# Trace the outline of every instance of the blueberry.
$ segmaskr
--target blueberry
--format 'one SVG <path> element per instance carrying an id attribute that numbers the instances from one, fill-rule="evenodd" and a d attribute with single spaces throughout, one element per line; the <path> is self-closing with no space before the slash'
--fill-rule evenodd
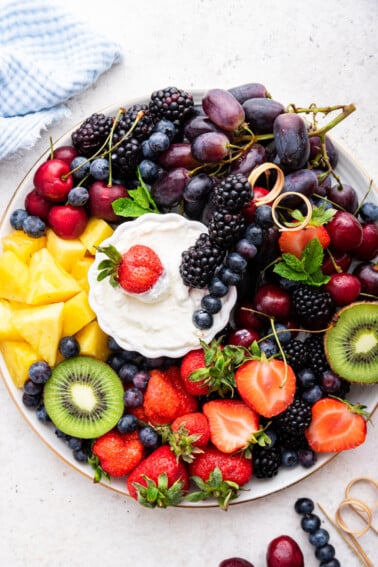
<path id="1" fill-rule="evenodd" d="M 257 206 L 254 217 L 255 223 L 263 228 L 267 228 L 273 225 L 274 223 L 272 213 L 272 207 L 268 205 L 262 205 L 258 207 Z"/>
<path id="2" fill-rule="evenodd" d="M 42 393 L 43 388 L 43 384 L 37 384 L 32 381 L 33 380 L 27 379 L 23 386 L 23 390 L 26 394 L 34 396 L 39 395 Z"/>
<path id="3" fill-rule="evenodd" d="M 177 129 L 173 122 L 163 118 L 156 123 L 153 129 L 153 132 L 160 132 L 168 136 L 171 142 L 175 136 L 177 133 Z"/>
<path id="4" fill-rule="evenodd" d="M 121 354 L 115 352 L 115 353 L 110 354 L 106 361 L 109 366 L 118 373 L 121 367 L 125 364 L 125 360 L 122 356 Z"/>
<path id="5" fill-rule="evenodd" d="M 16 230 L 23 230 L 23 224 L 26 218 L 29 216 L 27 211 L 24 209 L 17 209 L 12 212 L 12 213 L 10 217 L 10 223 L 12 227 Z"/>
<path id="6" fill-rule="evenodd" d="M 37 417 L 41 422 L 46 423 L 50 422 L 51 420 L 46 410 L 44 405 L 40 405 L 36 413 Z"/>
<path id="7" fill-rule="evenodd" d="M 299 464 L 305 468 L 309 468 L 313 466 L 317 460 L 316 453 L 310 449 L 299 449 L 298 452 Z"/>
<path id="8" fill-rule="evenodd" d="M 241 277 L 240 273 L 238 273 L 223 265 L 218 275 L 222 281 L 228 285 L 236 285 L 241 281 Z"/>
<path id="9" fill-rule="evenodd" d="M 272 427 L 268 427 L 265 431 L 265 433 L 268 437 L 270 439 L 270 443 L 267 443 L 265 449 L 269 449 L 274 447 L 276 445 L 278 437 L 277 433 Z"/>
<path id="10" fill-rule="evenodd" d="M 277 354 L 278 352 L 278 347 L 276 342 L 270 339 L 264 339 L 258 343 L 260 348 L 261 352 L 264 352 L 267 358 L 269 358 Z"/>
<path id="11" fill-rule="evenodd" d="M 319 565 L 319 567 L 341 567 L 341 565 L 338 559 L 336 558 L 334 558 L 329 561 L 321 561 Z"/>
<path id="12" fill-rule="evenodd" d="M 341 377 L 336 374 L 331 370 L 326 370 L 320 378 L 320 385 L 323 391 L 324 392 L 330 394 L 335 394 L 339 393 L 342 387 L 343 383 Z"/>
<path id="13" fill-rule="evenodd" d="M 317 401 L 322 398 L 323 394 L 323 392 L 319 384 L 315 384 L 315 385 L 303 391 L 301 395 L 302 399 L 303 399 L 308 402 L 308 403 L 313 404 Z"/>
<path id="14" fill-rule="evenodd" d="M 245 230 L 244 237 L 258 248 L 262 244 L 263 240 L 263 231 L 261 227 L 254 223 L 252 223 L 247 226 Z"/>
<path id="15" fill-rule="evenodd" d="M 120 350 L 120 347 L 113 337 L 109 336 L 108 335 L 107 341 L 107 345 L 109 349 L 113 351 L 117 351 Z"/>
<path id="16" fill-rule="evenodd" d="M 158 152 L 154 151 L 153 150 L 150 145 L 149 140 L 149 139 L 141 141 L 141 145 L 142 151 L 144 158 L 154 161 L 158 156 Z"/>
<path id="17" fill-rule="evenodd" d="M 41 402 L 41 394 L 37 395 L 31 395 L 24 392 L 22 396 L 22 401 L 25 406 L 29 408 L 35 408 L 39 406 Z"/>
<path id="18" fill-rule="evenodd" d="M 329 535 L 328 531 L 322 528 L 319 528 L 319 529 L 309 535 L 309 540 L 312 545 L 316 547 L 322 547 L 328 543 L 329 539 Z"/>
<path id="19" fill-rule="evenodd" d="M 206 311 L 202 309 L 201 309 L 194 311 L 192 318 L 194 324 L 197 328 L 202 329 L 208 329 L 212 327 L 213 323 L 213 318 L 211 314 Z"/>
<path id="20" fill-rule="evenodd" d="M 308 368 L 303 368 L 297 372 L 297 379 L 300 386 L 304 389 L 309 389 L 313 387 L 315 385 L 316 381 L 316 377 L 312 369 Z"/>
<path id="21" fill-rule="evenodd" d="M 220 277 L 214 276 L 208 285 L 208 289 L 211 295 L 218 297 L 223 297 L 227 294 L 229 289 L 228 285 L 219 278 Z"/>
<path id="22" fill-rule="evenodd" d="M 108 178 L 109 174 L 109 163 L 107 159 L 103 158 L 95 158 L 90 164 L 90 173 L 94 179 L 99 180 L 104 180 Z"/>
<path id="23" fill-rule="evenodd" d="M 167 135 L 162 132 L 153 132 L 148 139 L 149 145 L 149 146 L 153 152 L 157 152 L 159 153 L 164 151 L 167 150 L 170 144 L 170 139 Z"/>
<path id="24" fill-rule="evenodd" d="M 121 417 L 119 421 L 118 420 L 117 428 L 120 433 L 130 433 L 136 431 L 138 428 L 139 424 L 138 420 L 134 415 L 130 414 L 125 414 L 125 415 Z"/>
<path id="25" fill-rule="evenodd" d="M 256 246 L 245 238 L 243 238 L 237 242 L 235 248 L 236 252 L 248 260 L 252 259 L 256 256 L 257 252 L 257 250 Z"/>
<path id="26" fill-rule="evenodd" d="M 139 164 L 139 169 L 141 177 L 146 181 L 153 181 L 158 177 L 160 170 L 159 166 L 153 161 L 149 159 L 143 159 Z"/>
<path id="27" fill-rule="evenodd" d="M 79 451 L 82 447 L 82 439 L 75 437 L 70 437 L 70 439 L 68 441 L 68 447 L 74 451 Z"/>
<path id="28" fill-rule="evenodd" d="M 76 156 L 72 161 L 70 165 L 70 169 L 71 171 L 77 168 L 79 169 L 75 170 L 72 174 L 75 180 L 81 180 L 90 173 L 90 163 L 87 158 L 86 158 L 82 156 Z"/>
<path id="29" fill-rule="evenodd" d="M 282 323 L 275 323 L 275 330 L 277 334 L 279 342 L 284 345 L 288 343 L 292 337 L 292 333 L 288 330 L 287 326 Z M 273 335 L 273 328 L 269 327 L 267 334 L 271 335 L 272 333 Z"/>
<path id="30" fill-rule="evenodd" d="M 58 348 L 63 357 L 68 358 L 74 357 L 78 355 L 80 351 L 80 347 L 79 343 L 75 337 L 71 336 L 67 336 L 60 339 Z"/>
<path id="31" fill-rule="evenodd" d="M 33 238 L 38 238 L 44 235 L 46 231 L 46 225 L 44 221 L 40 218 L 36 216 L 27 216 L 22 223 L 22 227 L 25 233 L 29 236 Z"/>
<path id="32" fill-rule="evenodd" d="M 359 211 L 359 213 L 362 218 L 365 222 L 374 222 L 378 221 L 378 205 L 372 202 L 368 201 L 368 202 L 363 203 Z"/>
<path id="33" fill-rule="evenodd" d="M 78 207 L 83 206 L 88 202 L 89 198 L 89 193 L 87 189 L 82 186 L 78 186 L 73 188 L 69 191 L 67 198 L 68 203 L 73 206 Z"/>
<path id="34" fill-rule="evenodd" d="M 246 268 L 248 263 L 247 263 L 246 259 L 236 252 L 233 252 L 229 253 L 226 259 L 226 266 L 235 272 L 239 273 L 243 272 Z"/>
<path id="35" fill-rule="evenodd" d="M 68 442 L 70 438 L 71 437 L 59 429 L 57 427 L 55 430 L 55 434 L 57 437 L 57 438 L 61 439 L 66 442 Z"/>
<path id="36" fill-rule="evenodd" d="M 201 307 L 206 311 L 211 314 L 215 314 L 219 312 L 220 311 L 222 307 L 222 303 L 220 299 L 210 294 L 203 296 L 203 297 L 201 301 Z"/>
<path id="37" fill-rule="evenodd" d="M 146 447 L 150 448 L 154 447 L 158 444 L 159 440 L 159 436 L 157 432 L 150 426 L 145 426 L 140 429 L 138 435 L 140 442 Z"/>
<path id="38" fill-rule="evenodd" d="M 290 449 L 285 449 L 282 453 L 282 465 L 289 468 L 297 465 L 299 461 L 298 457 L 298 453 L 294 450 Z"/>
<path id="39" fill-rule="evenodd" d="M 85 463 L 87 462 L 89 457 L 89 453 L 83 449 L 73 450 L 73 456 L 77 462 Z"/>
<path id="40" fill-rule="evenodd" d="M 165 364 L 166 358 L 163 356 L 159 357 L 151 358 L 146 358 L 144 362 L 145 369 L 146 368 L 160 368 Z"/>
<path id="41" fill-rule="evenodd" d="M 145 370 L 138 370 L 135 374 L 132 379 L 134 386 L 140 389 L 145 389 L 148 383 L 150 378 L 150 374 Z"/>
<path id="42" fill-rule="evenodd" d="M 329 561 L 333 559 L 335 555 L 335 549 L 333 545 L 327 543 L 324 546 L 316 548 L 315 553 L 316 558 L 321 561 Z"/>
<path id="43" fill-rule="evenodd" d="M 311 513 L 303 516 L 301 522 L 301 526 L 304 531 L 308 533 L 313 533 L 320 528 L 320 523 L 321 525 L 320 518 L 315 514 Z"/>
<path id="44" fill-rule="evenodd" d="M 303 498 L 299 498 L 295 503 L 295 511 L 299 514 L 303 515 L 310 514 L 313 512 L 314 508 L 314 501 L 308 498 L 304 497 Z"/>
<path id="45" fill-rule="evenodd" d="M 123 382 L 132 382 L 135 375 L 138 371 L 138 367 L 135 364 L 127 362 L 125 363 L 124 361 L 124 363 L 120 368 L 118 372 L 119 377 L 120 377 Z"/>
<path id="46" fill-rule="evenodd" d="M 42 361 L 34 362 L 29 368 L 28 373 L 28 378 L 36 384 L 45 384 L 50 377 L 52 370 L 50 366 L 46 362 Z"/>
<path id="47" fill-rule="evenodd" d="M 135 407 L 139 407 L 143 402 L 144 397 L 142 391 L 137 388 L 133 387 L 125 391 L 124 396 L 124 403 L 126 407 L 135 408 Z"/>

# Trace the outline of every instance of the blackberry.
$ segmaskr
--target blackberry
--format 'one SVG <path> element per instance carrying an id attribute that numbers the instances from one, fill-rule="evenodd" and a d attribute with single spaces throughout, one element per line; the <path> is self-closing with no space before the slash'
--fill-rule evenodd
<path id="1" fill-rule="evenodd" d="M 288 343 L 281 345 L 284 352 L 286 356 L 287 362 L 294 370 L 299 370 L 306 367 L 308 356 L 306 344 L 302 341 L 297 339 L 290 339 Z"/>
<path id="2" fill-rule="evenodd" d="M 209 222 L 208 226 L 209 236 L 211 241 L 220 248 L 229 249 L 238 241 L 245 229 L 245 220 L 241 213 L 232 213 L 222 209 L 220 210 L 215 210 Z"/>
<path id="3" fill-rule="evenodd" d="M 253 465 L 253 471 L 254 475 L 258 478 L 271 478 L 277 474 L 282 461 L 281 456 L 281 450 L 275 446 L 270 448 L 268 447 L 261 447 L 257 445 L 253 449 L 252 453 Z"/>
<path id="4" fill-rule="evenodd" d="M 202 233 L 198 238 L 194 245 L 182 253 L 182 259 L 180 267 L 180 273 L 185 285 L 196 288 L 204 288 L 211 280 L 217 267 L 222 264 L 224 256 L 224 251 L 210 241 L 209 237 L 206 233 Z"/>
<path id="5" fill-rule="evenodd" d="M 82 123 L 80 127 L 72 133 L 71 137 L 73 145 L 81 156 L 90 157 L 98 150 L 99 150 L 106 140 L 110 133 L 113 121 L 113 117 L 108 117 L 103 114 L 94 113 Z"/>
<path id="6" fill-rule="evenodd" d="M 128 136 L 113 150 L 111 158 L 113 164 L 121 175 L 125 177 L 132 176 L 135 172 L 137 166 L 142 159 L 142 150 L 139 141 L 134 137 L 130 137 Z M 113 137 L 113 144 L 116 144 L 127 132 L 122 128 L 116 128 Z"/>
<path id="7" fill-rule="evenodd" d="M 117 129 L 121 130 L 125 133 L 129 131 L 136 119 L 138 112 L 143 111 L 144 113 L 143 117 L 140 118 L 132 132 L 131 135 L 139 141 L 145 140 L 151 134 L 154 124 L 147 104 L 136 104 L 128 108 L 126 112 L 121 118 L 117 124 Z"/>
<path id="8" fill-rule="evenodd" d="M 289 407 L 273 419 L 275 427 L 278 432 L 282 431 L 292 435 L 301 435 L 310 424 L 311 420 L 311 405 L 304 400 L 297 398 L 288 406 Z"/>
<path id="9" fill-rule="evenodd" d="M 279 431 L 279 443 L 282 449 L 289 449 L 297 451 L 302 450 L 308 449 L 308 443 L 304 433 L 298 434 L 288 433 L 284 431 Z"/>
<path id="10" fill-rule="evenodd" d="M 326 327 L 330 321 L 334 312 L 335 308 L 331 295 L 326 291 L 322 291 L 317 288 L 303 285 L 294 290 L 292 296 L 293 308 L 300 321 L 307 329 L 318 330 Z"/>
<path id="11" fill-rule="evenodd" d="M 252 198 L 252 191 L 251 186 L 246 176 L 242 173 L 238 173 L 236 174 L 231 174 L 221 181 L 215 188 L 213 192 L 213 197 L 216 207 L 230 212 L 239 212 L 243 207 L 249 203 Z"/>
<path id="12" fill-rule="evenodd" d="M 178 125 L 191 114 L 194 104 L 192 95 L 183 90 L 173 87 L 167 87 L 153 92 L 150 97 L 149 108 L 152 117 L 155 122 L 163 118 L 164 118 Z"/>
<path id="13" fill-rule="evenodd" d="M 308 365 L 315 374 L 316 378 L 320 378 L 325 371 L 329 369 L 329 365 L 324 351 L 323 334 L 306 337 L 305 342 L 308 354 Z"/>

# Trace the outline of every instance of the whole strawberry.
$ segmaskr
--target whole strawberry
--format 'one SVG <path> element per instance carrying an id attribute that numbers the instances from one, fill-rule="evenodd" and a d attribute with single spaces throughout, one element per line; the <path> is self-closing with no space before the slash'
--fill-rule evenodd
<path id="1" fill-rule="evenodd" d="M 175 506 L 181 502 L 189 488 L 189 474 L 185 464 L 180 460 L 178 460 L 167 444 L 163 445 L 156 449 L 137 466 L 130 474 L 127 479 L 127 485 L 130 496 L 137 500 L 140 504 L 151 508 L 158 507 L 165 508 L 169 506 Z"/>
<path id="2" fill-rule="evenodd" d="M 100 281 L 107 277 L 110 277 L 110 283 L 114 286 L 120 285 L 126 292 L 137 294 L 144 293 L 150 290 L 156 283 L 159 278 L 163 273 L 163 267 L 159 257 L 150 247 L 137 244 L 129 248 L 126 252 L 122 254 L 112 245 L 97 248 L 98 252 L 104 253 L 109 258 L 100 262 L 98 268 L 99 269 L 98 280 Z"/>
<path id="3" fill-rule="evenodd" d="M 95 470 L 95 481 L 100 481 L 103 472 L 108 477 L 122 477 L 126 475 L 137 466 L 144 456 L 144 447 L 138 437 L 138 432 L 135 432 L 122 434 L 113 430 L 98 438 L 94 443 L 92 449 L 92 457 L 89 461 Z"/>
<path id="4" fill-rule="evenodd" d="M 175 419 L 170 426 L 162 426 L 161 431 L 163 442 L 167 442 L 176 456 L 189 463 L 193 461 L 197 454 L 202 452 L 209 442 L 210 438 L 210 431 L 207 417 L 201 412 L 193 412 L 181 416 Z"/>
<path id="5" fill-rule="evenodd" d="M 205 369 L 206 367 L 204 351 L 203 349 L 195 349 L 186 354 L 181 362 L 180 371 L 184 387 L 189 393 L 195 396 L 207 395 L 211 387 L 203 381 L 205 380 L 191 380 L 191 376 L 195 371 Z"/>
<path id="6" fill-rule="evenodd" d="M 192 479 L 200 490 L 191 493 L 187 496 L 187 500 L 195 502 L 209 498 L 216 498 L 220 507 L 226 510 L 230 501 L 238 496 L 239 489 L 251 479 L 252 473 L 252 461 L 240 454 L 236 454 L 232 455 L 223 453 L 214 447 L 210 446 L 202 453 L 198 455 L 194 461 L 189 466 L 189 471 Z"/>

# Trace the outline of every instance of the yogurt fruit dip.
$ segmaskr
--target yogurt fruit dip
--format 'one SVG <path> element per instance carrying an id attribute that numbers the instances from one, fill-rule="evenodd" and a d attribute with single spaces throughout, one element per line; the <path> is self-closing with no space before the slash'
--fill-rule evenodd
<path id="1" fill-rule="evenodd" d="M 189 351 L 199 347 L 201 339 L 208 343 L 227 324 L 237 296 L 236 287 L 231 287 L 228 293 L 222 300 L 222 310 L 214 316 L 214 323 L 209 330 L 198 329 L 192 322 L 193 312 L 200 307 L 202 297 L 208 293 L 207 288 L 201 289 L 190 288 L 183 283 L 179 270 L 182 252 L 194 244 L 199 235 L 207 231 L 207 226 L 197 221 L 189 220 L 179 214 L 170 213 L 166 214 L 146 214 L 134 220 L 125 222 L 118 226 L 112 235 L 102 243 L 101 248 L 112 245 L 122 254 L 136 244 L 150 247 L 159 257 L 164 267 L 164 272 L 152 289 L 142 294 L 129 294 L 119 286 L 115 287 L 110 285 L 108 278 L 98 281 L 98 265 L 107 257 L 101 252 L 97 252 L 94 262 L 89 272 L 89 301 L 102 329 L 113 338 L 123 349 L 136 351 L 147 357 L 153 358 L 161 356 L 180 357 Z"/>

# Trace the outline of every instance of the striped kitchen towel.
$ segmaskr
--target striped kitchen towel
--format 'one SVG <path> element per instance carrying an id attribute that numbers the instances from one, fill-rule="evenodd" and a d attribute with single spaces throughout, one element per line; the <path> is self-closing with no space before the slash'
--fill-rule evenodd
<path id="1" fill-rule="evenodd" d="M 71 113 L 65 103 L 74 95 L 81 92 L 95 82 L 100 75 L 122 59 L 119 46 L 78 20 L 53 1 L 37 0 L 15 0 L 0 7 L 0 159 L 12 157 L 33 146 L 42 131 Z"/>

